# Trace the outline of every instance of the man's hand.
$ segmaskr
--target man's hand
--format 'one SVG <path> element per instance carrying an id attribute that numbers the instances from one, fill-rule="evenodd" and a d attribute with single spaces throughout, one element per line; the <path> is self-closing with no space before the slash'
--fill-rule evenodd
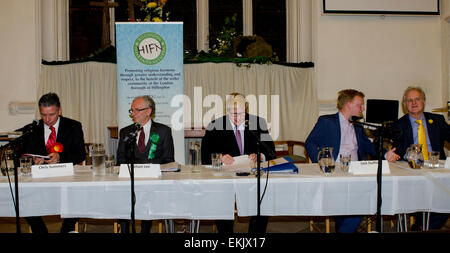
<path id="1" fill-rule="evenodd" d="M 47 156 L 50 156 L 50 159 L 46 160 L 45 159 L 45 163 L 50 164 L 54 164 L 59 163 L 60 158 L 59 153 L 52 153 Z"/>
<path id="2" fill-rule="evenodd" d="M 221 160 L 224 165 L 229 165 L 233 164 L 234 160 L 234 158 L 228 154 L 224 154 L 226 155 L 223 155 Z"/>
<path id="3" fill-rule="evenodd" d="M 257 154 L 253 153 L 249 155 L 249 159 L 253 162 L 256 163 L 257 161 Z M 264 159 L 264 157 L 262 153 L 261 152 L 260 161 L 263 161 Z"/>
<path id="4" fill-rule="evenodd" d="M 388 161 L 390 162 L 394 162 L 400 159 L 400 156 L 395 153 L 396 148 L 392 148 L 394 149 L 389 150 L 386 154 L 385 156 Z"/>
<path id="5" fill-rule="evenodd" d="M 44 159 L 39 157 L 33 157 L 33 161 L 35 165 L 42 165 L 44 163 Z"/>

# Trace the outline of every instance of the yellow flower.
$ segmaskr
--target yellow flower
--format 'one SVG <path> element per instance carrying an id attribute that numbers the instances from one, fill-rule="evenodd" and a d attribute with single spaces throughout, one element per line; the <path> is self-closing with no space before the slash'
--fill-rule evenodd
<path id="1" fill-rule="evenodd" d="M 430 119 L 428 120 L 429 124 L 433 124 L 433 121 L 434 120 Z"/>
<path id="2" fill-rule="evenodd" d="M 162 18 L 161 20 L 159 17 L 155 17 L 151 20 L 154 22 L 162 22 Z"/>
<path id="3" fill-rule="evenodd" d="M 148 8 L 155 8 L 157 5 L 157 3 L 155 2 L 149 2 L 147 5 Z"/>

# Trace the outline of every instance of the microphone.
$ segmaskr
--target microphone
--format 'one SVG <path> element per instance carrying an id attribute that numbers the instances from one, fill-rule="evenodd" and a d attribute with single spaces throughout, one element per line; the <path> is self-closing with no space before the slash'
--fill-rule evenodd
<path id="1" fill-rule="evenodd" d="M 38 120 L 33 120 L 33 122 L 24 126 L 25 127 L 20 128 L 14 131 L 16 131 L 24 133 L 32 131 L 36 128 L 39 122 Z"/>
<path id="2" fill-rule="evenodd" d="M 132 139 L 136 139 L 134 138 L 138 135 L 137 134 L 141 128 L 141 125 L 138 123 L 136 123 L 132 125 L 131 130 L 128 135 L 124 138 L 124 141 L 127 142 L 131 140 Z"/>
<path id="3" fill-rule="evenodd" d="M 357 116 L 351 116 L 350 118 L 350 122 L 355 122 L 361 119 L 363 119 L 363 117 Z"/>

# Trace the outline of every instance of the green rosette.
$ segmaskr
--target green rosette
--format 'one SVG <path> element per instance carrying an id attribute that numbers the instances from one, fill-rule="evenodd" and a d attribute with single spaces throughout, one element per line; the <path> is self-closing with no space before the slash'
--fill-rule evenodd
<path id="1" fill-rule="evenodd" d="M 152 133 L 150 137 L 151 144 L 149 153 L 148 158 L 149 159 L 153 159 L 155 158 L 155 154 L 160 137 L 157 133 Z"/>

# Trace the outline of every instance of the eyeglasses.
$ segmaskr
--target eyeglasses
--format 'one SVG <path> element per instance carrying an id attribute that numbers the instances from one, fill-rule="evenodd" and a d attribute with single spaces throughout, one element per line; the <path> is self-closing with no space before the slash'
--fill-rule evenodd
<path id="1" fill-rule="evenodd" d="M 136 112 L 134 113 L 140 112 L 144 110 L 149 109 L 149 107 L 145 108 L 138 108 L 132 109 L 134 108 L 129 109 L 128 111 L 130 114 L 134 112 Z"/>
<path id="2" fill-rule="evenodd" d="M 408 99 L 405 101 L 408 103 L 418 102 L 422 100 L 422 98 L 420 97 L 416 97 L 418 98 Z"/>

